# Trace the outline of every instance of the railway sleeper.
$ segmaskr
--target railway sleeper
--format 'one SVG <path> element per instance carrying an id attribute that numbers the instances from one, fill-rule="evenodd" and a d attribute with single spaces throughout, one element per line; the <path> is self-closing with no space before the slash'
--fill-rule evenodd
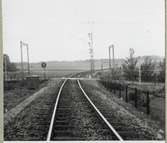
<path id="1" fill-rule="evenodd" d="M 99 132 L 101 132 L 104 136 L 108 136 L 109 135 L 111 140 L 118 140 L 118 139 L 114 133 L 110 130 L 106 130 L 108 129 L 104 130 L 100 130 Z"/>
<path id="2" fill-rule="evenodd" d="M 87 140 L 85 138 L 81 137 L 77 136 L 79 137 L 75 136 L 75 137 L 64 136 L 62 137 L 55 137 L 55 140 L 62 141 L 62 140 L 65 141 L 75 140 L 77 141 L 81 140 L 79 141 L 83 140 L 81 141 Z"/>
<path id="3" fill-rule="evenodd" d="M 133 131 L 118 131 L 118 132 L 122 138 L 127 139 L 127 138 L 132 139 L 139 139 L 139 138 L 141 135 L 141 133 Z"/>
<path id="4" fill-rule="evenodd" d="M 68 106 L 58 105 L 58 109 L 61 110 L 71 110 L 71 106 Z"/>
<path id="5" fill-rule="evenodd" d="M 56 121 L 58 121 L 69 122 L 70 120 L 70 118 L 68 117 L 56 117 Z"/>
<path id="6" fill-rule="evenodd" d="M 65 125 L 55 125 L 54 128 L 56 130 L 69 130 L 67 129 L 74 130 L 76 128 L 72 126 L 67 125 L 69 126 Z"/>
<path id="7" fill-rule="evenodd" d="M 47 120 L 42 120 L 38 122 L 34 122 L 35 126 L 36 125 L 42 126 L 49 125 L 50 121 L 51 120 L 45 119 Z"/>
<path id="8" fill-rule="evenodd" d="M 60 114 L 60 115 L 64 114 L 68 114 L 68 116 L 71 112 L 71 110 L 65 110 L 67 109 L 63 110 L 58 110 L 57 109 L 56 114 Z"/>
<path id="9" fill-rule="evenodd" d="M 70 116 L 69 112 L 68 114 L 59 113 L 55 113 L 57 114 L 56 117 L 57 118 L 69 118 Z"/>
<path id="10" fill-rule="evenodd" d="M 137 130 L 133 128 L 129 128 L 128 126 L 128 128 L 124 126 L 115 126 L 115 130 L 117 131 L 124 132 L 128 131 L 126 132 L 137 132 Z"/>
<path id="11" fill-rule="evenodd" d="M 68 136 L 73 136 L 73 134 L 72 130 L 53 130 L 52 134 L 57 137 L 57 136 L 61 137 Z"/>
<path id="12" fill-rule="evenodd" d="M 58 125 L 56 124 L 61 125 L 67 125 L 68 126 L 69 125 L 69 121 L 67 120 L 56 120 L 54 124 L 54 125 Z"/>
<path id="13" fill-rule="evenodd" d="M 41 112 L 37 111 L 35 112 L 34 113 L 34 114 L 37 118 L 39 115 L 39 119 L 41 116 L 48 116 L 48 111 L 45 113 L 41 111 L 39 111 Z"/>

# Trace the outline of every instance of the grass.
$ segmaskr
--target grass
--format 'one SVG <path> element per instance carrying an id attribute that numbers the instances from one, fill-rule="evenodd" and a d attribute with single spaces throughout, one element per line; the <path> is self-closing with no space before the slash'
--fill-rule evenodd
<path id="1" fill-rule="evenodd" d="M 72 74 L 74 74 L 82 72 L 84 70 L 69 69 L 55 69 L 57 70 L 53 69 L 48 69 L 45 71 L 46 77 L 51 78 L 56 78 L 56 77 L 58 78 L 71 75 Z M 12 72 L 8 73 L 8 79 L 21 79 L 21 72 L 19 71 L 17 72 Z M 44 77 L 44 70 L 42 69 L 31 69 L 30 74 L 31 75 L 37 75 L 41 77 Z M 24 76 L 27 76 L 28 75 L 26 70 L 24 73 Z"/>
<path id="2" fill-rule="evenodd" d="M 129 100 L 128 103 L 133 105 L 134 106 L 135 93 L 134 89 L 136 86 L 137 90 L 137 110 L 146 114 L 146 109 L 147 111 L 146 104 L 146 94 L 140 91 L 149 91 L 150 93 L 150 114 L 148 116 L 152 119 L 156 121 L 159 121 L 161 128 L 165 129 L 164 128 L 165 120 L 165 100 L 164 96 L 163 85 L 154 85 L 148 84 L 150 85 L 138 85 L 132 86 L 132 85 L 130 86 L 134 88 L 132 89 L 128 88 L 128 96 Z M 123 91 L 121 91 L 121 98 L 122 96 L 125 101 L 125 90 Z M 111 92 L 112 93 L 117 97 L 119 97 L 119 90 L 115 90 L 117 91 L 115 93 Z M 112 87 L 112 85 L 109 86 Z M 109 90 L 108 88 L 107 90 Z"/>
<path id="3" fill-rule="evenodd" d="M 151 111 L 150 113 L 151 117 L 155 120 L 159 120 L 160 122 L 161 129 L 162 128 L 164 129 L 165 128 L 164 124 L 165 126 L 165 99 L 160 97 L 153 97 L 150 102 L 150 107 Z"/>
<path id="4" fill-rule="evenodd" d="M 7 141 L 33 141 L 38 140 L 36 141 L 42 140 L 46 140 L 48 130 L 51 117 L 54 106 L 55 100 L 56 100 L 56 96 L 62 83 L 60 80 L 54 80 L 47 85 L 49 89 L 46 92 L 45 90 L 46 94 L 44 94 L 38 98 L 37 98 L 33 101 L 23 110 L 10 122 L 5 126 L 4 127 L 4 139 Z"/>
<path id="5" fill-rule="evenodd" d="M 131 104 L 129 102 L 127 103 L 120 98 L 115 94 L 107 90 L 106 89 L 103 85 L 95 81 L 90 81 L 86 80 L 88 81 L 82 81 L 84 87 L 88 88 L 88 90 L 86 91 L 95 92 L 92 89 L 93 89 L 96 91 L 100 91 L 102 97 L 102 93 L 103 93 L 109 97 L 112 100 L 123 107 L 137 117 L 142 120 L 143 120 L 143 123 L 145 123 L 147 122 L 150 127 L 152 127 L 158 132 L 160 129 L 165 130 L 165 98 L 161 97 L 153 96 L 150 98 L 150 115 L 145 114 L 145 113 L 138 108 L 137 109 Z M 146 108 L 144 107 L 145 109 L 143 110 L 146 110 Z M 119 92 L 116 93 L 119 94 Z M 90 88 L 91 88 L 91 90 L 89 89 Z M 124 94 L 123 92 L 122 94 Z"/>
<path id="6" fill-rule="evenodd" d="M 45 85 L 45 82 L 44 84 L 42 80 L 39 84 L 38 88 L 36 89 L 31 89 L 31 90 L 27 88 L 27 85 L 21 86 L 20 82 L 10 83 L 10 87 L 9 89 L 5 89 L 4 92 L 4 113 L 8 111 L 17 105 L 30 96 L 38 90 Z"/>

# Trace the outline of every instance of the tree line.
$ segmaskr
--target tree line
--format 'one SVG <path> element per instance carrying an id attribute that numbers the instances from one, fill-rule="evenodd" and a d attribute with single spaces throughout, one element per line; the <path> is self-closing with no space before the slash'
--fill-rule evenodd
<path id="1" fill-rule="evenodd" d="M 157 63 L 150 58 L 149 57 L 145 57 L 143 62 L 141 63 L 137 63 L 139 62 L 139 59 L 135 58 L 134 56 L 134 50 L 131 50 L 130 49 L 130 56 L 125 60 L 122 66 L 123 70 L 123 76 L 124 76 L 126 80 L 134 81 L 138 81 L 139 79 L 139 78 L 144 82 L 155 82 L 153 81 L 161 82 L 165 82 L 165 59 L 164 59 L 158 63 Z M 137 65 L 138 64 L 138 67 Z"/>
<path id="2" fill-rule="evenodd" d="M 134 53 L 135 53 L 133 49 L 130 49 L 129 52 L 129 57 L 126 58 L 123 63 L 121 68 L 117 68 L 113 69 L 109 75 L 103 75 L 103 78 L 110 78 L 115 80 L 119 80 L 121 78 L 125 79 L 123 80 L 135 81 L 139 81 L 140 76 L 141 77 L 141 81 L 146 82 L 165 82 L 165 58 L 161 61 L 158 63 L 157 63 L 150 58 L 148 57 L 144 58 L 144 61 L 141 63 L 139 63 L 139 59 L 135 57 L 134 58 Z M 13 72 L 11 71 L 16 71 L 18 70 L 15 64 L 16 63 L 11 62 L 9 56 L 6 54 L 3 55 L 3 60 L 4 72 L 6 71 Z M 140 71 L 140 75 L 139 73 Z"/>
<path id="3" fill-rule="evenodd" d="M 3 54 L 3 68 L 4 66 L 3 71 L 6 72 L 11 72 L 19 70 L 17 69 L 15 63 L 11 62 L 9 56 L 7 54 Z"/>
<path id="4" fill-rule="evenodd" d="M 165 57 L 162 61 L 158 62 L 154 61 L 151 57 L 146 56 L 142 62 L 141 61 L 140 59 L 135 57 L 134 54 L 135 53 L 133 49 L 130 49 L 129 52 L 129 57 L 125 58 L 120 68 L 117 67 L 113 69 L 112 68 L 110 73 L 106 73 L 103 75 L 101 75 L 102 80 L 103 79 L 114 80 L 119 80 L 121 79 L 131 81 L 137 81 L 141 80 L 141 82 L 165 82 Z"/>

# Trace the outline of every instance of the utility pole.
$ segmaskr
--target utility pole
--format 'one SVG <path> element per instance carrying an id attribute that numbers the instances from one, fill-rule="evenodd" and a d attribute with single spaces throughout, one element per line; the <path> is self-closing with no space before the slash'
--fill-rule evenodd
<path id="1" fill-rule="evenodd" d="M 109 46 L 109 68 L 111 72 L 111 46 Z"/>
<path id="2" fill-rule="evenodd" d="M 27 50 L 27 60 L 28 62 L 27 63 L 28 75 L 30 75 L 30 69 L 29 56 L 29 48 L 28 44 L 26 44 Z"/>
<path id="3" fill-rule="evenodd" d="M 111 71 L 111 47 L 112 49 L 112 62 L 113 66 L 112 64 L 113 70 L 115 68 L 115 64 L 114 51 L 114 45 L 113 44 L 109 46 L 109 68 Z"/>
<path id="4" fill-rule="evenodd" d="M 23 46 L 26 46 L 27 52 L 27 71 L 29 76 L 30 74 L 30 69 L 29 56 L 29 48 L 28 44 L 21 41 L 20 41 L 21 55 L 21 68 L 22 78 L 23 81 L 24 77 L 24 71 L 23 58 Z"/>
<path id="5" fill-rule="evenodd" d="M 139 83 L 140 85 L 141 83 L 141 59 L 140 61 L 141 57 L 139 56 L 138 58 L 139 62 L 139 66 L 138 71 L 139 75 L 138 73 L 139 79 L 138 77 Z"/>
<path id="6" fill-rule="evenodd" d="M 89 28 L 90 32 L 88 33 L 89 43 L 88 41 L 89 47 L 90 61 L 90 67 L 91 73 L 91 77 L 93 77 L 94 69 L 94 53 L 93 49 L 94 45 L 93 40 L 93 27 L 94 21 L 90 20 L 92 21 L 88 21 L 88 23 L 90 26 L 89 25 L 90 29 Z"/>
<path id="7" fill-rule="evenodd" d="M 141 84 L 141 65 L 139 65 L 139 84 Z"/>
<path id="8" fill-rule="evenodd" d="M 112 49 L 113 59 L 113 70 L 115 70 L 115 63 L 114 50 L 114 45 L 111 45 Z"/>
<path id="9" fill-rule="evenodd" d="M 93 35 L 91 31 L 89 34 L 88 32 L 89 41 L 88 43 L 89 45 L 90 60 L 90 64 L 91 74 L 91 78 L 93 76 L 94 68 L 94 58 L 93 45 Z"/>
<path id="10" fill-rule="evenodd" d="M 103 60 L 101 58 L 101 69 L 103 72 Z"/>
<path id="11" fill-rule="evenodd" d="M 23 69 L 24 71 L 23 66 L 23 50 L 22 49 L 23 43 L 24 42 L 20 41 L 20 45 L 21 53 L 21 77 L 23 82 L 24 78 L 24 72 Z"/>

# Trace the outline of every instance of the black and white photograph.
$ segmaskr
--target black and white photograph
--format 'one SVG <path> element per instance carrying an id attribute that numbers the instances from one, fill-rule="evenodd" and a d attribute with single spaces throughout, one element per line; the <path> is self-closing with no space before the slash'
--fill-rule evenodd
<path id="1" fill-rule="evenodd" d="M 3 69 L 2 73 L 3 77 L 3 131 L 4 141 L 20 142 L 29 141 L 33 142 L 40 141 L 53 142 L 62 141 L 116 141 L 120 142 L 129 141 L 154 141 L 165 143 L 165 73 L 166 69 L 165 65 L 166 61 L 165 54 L 165 0 L 2 0 L 3 49 Z"/>

